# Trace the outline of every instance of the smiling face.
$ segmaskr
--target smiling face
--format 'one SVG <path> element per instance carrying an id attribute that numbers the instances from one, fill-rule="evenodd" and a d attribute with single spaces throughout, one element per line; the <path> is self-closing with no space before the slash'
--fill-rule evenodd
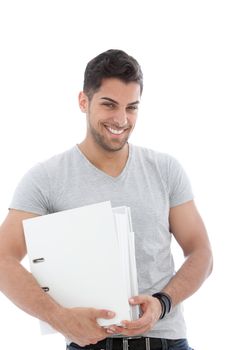
<path id="1" fill-rule="evenodd" d="M 80 109 L 87 114 L 87 133 L 85 141 L 99 146 L 106 151 L 113 152 L 123 149 L 127 142 L 136 122 L 138 111 L 138 106 L 140 99 L 140 84 L 133 82 L 127 83 L 115 78 L 103 79 L 100 89 L 94 95 L 90 101 L 82 91 L 79 96 Z"/>

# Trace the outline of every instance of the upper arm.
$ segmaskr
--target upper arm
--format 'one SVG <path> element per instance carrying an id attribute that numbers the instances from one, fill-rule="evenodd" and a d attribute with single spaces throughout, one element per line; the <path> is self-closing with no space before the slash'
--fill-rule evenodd
<path id="1" fill-rule="evenodd" d="M 22 260 L 26 253 L 26 247 L 23 228 L 22 220 L 34 217 L 39 215 L 23 211 L 11 209 L 0 227 L 0 256 L 9 256 L 14 257 L 19 260 Z"/>
<path id="2" fill-rule="evenodd" d="M 202 248 L 206 248 L 210 249 L 210 245 L 206 229 L 203 222 L 201 217 L 197 209 L 193 200 L 174 207 L 173 206 L 170 210 L 169 218 L 170 230 L 183 250 L 185 256 L 187 256 L 197 249 Z"/>

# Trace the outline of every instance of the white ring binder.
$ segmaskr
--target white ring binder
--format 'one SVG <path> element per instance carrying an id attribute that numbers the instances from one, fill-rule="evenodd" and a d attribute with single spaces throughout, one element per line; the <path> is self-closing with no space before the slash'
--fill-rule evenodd
<path id="1" fill-rule="evenodd" d="M 128 301 L 129 298 L 138 294 L 137 276 L 135 259 L 134 238 L 131 222 L 129 207 L 124 206 L 112 208 L 111 201 L 99 203 L 24 220 L 23 224 L 27 249 L 30 260 L 30 270 L 44 291 L 48 293 L 52 298 L 65 307 L 91 307 L 111 310 L 117 314 L 113 319 L 97 319 L 98 323 L 102 326 L 108 326 L 114 324 L 119 325 L 123 319 L 133 320 L 139 317 L 139 306 L 131 306 Z M 51 326 L 49 332 L 44 326 L 43 333 L 51 333 Z"/>

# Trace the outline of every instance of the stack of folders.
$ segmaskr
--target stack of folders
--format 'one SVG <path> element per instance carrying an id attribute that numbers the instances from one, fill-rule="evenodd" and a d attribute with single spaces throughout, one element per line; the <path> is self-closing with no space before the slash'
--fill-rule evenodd
<path id="1" fill-rule="evenodd" d="M 112 208 L 110 201 L 108 201 L 68 210 L 24 220 L 23 223 L 30 267 L 32 273 L 42 288 L 55 300 L 61 305 L 68 308 L 79 307 L 92 307 L 100 309 L 106 309 L 114 311 L 117 315 L 112 319 L 98 319 L 98 323 L 102 326 L 107 326 L 113 324 L 119 325 L 122 320 L 136 320 L 139 316 L 139 306 L 130 306 L 128 299 L 138 294 L 137 276 L 135 256 L 134 236 L 130 213 L 130 208 L 125 206 Z M 52 328 L 42 322 L 42 333 L 52 333 Z"/>

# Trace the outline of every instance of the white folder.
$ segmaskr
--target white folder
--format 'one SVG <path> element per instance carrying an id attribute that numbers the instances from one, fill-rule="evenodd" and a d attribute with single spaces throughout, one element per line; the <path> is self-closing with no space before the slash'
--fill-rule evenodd
<path id="1" fill-rule="evenodd" d="M 128 301 L 130 297 L 138 294 L 137 275 L 135 258 L 134 239 L 129 207 L 112 208 L 110 201 L 95 204 L 24 220 L 23 224 L 31 272 L 45 291 L 61 305 L 65 307 L 91 307 L 112 310 L 117 314 L 113 319 L 98 319 L 98 323 L 102 326 L 107 326 L 113 324 L 120 324 L 122 320 L 133 320 L 139 317 L 139 308 L 130 306 Z M 52 331 L 51 327 L 43 326 L 42 333 L 48 333 Z"/>

